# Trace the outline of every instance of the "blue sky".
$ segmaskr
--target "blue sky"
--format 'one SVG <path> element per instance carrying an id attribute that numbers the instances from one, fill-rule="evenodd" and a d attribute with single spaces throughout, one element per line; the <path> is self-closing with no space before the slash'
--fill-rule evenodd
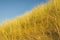
<path id="1" fill-rule="evenodd" d="M 30 10 L 35 6 L 43 2 L 43 3 L 47 1 L 48 0 L 0 0 L 0 22 L 1 22 L 8 19 L 14 18 L 19 15 L 23 15 L 23 13 Z"/>

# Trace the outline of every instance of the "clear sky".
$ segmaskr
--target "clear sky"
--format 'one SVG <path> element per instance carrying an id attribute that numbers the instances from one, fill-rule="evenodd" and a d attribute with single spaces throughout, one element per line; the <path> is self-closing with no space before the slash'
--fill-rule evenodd
<path id="1" fill-rule="evenodd" d="M 13 18 L 19 15 L 23 15 L 23 13 L 27 11 L 32 9 L 32 8 L 38 4 L 42 3 L 43 1 L 43 3 L 47 1 L 48 0 L 0 0 L 0 22 L 1 22 L 5 20 Z"/>

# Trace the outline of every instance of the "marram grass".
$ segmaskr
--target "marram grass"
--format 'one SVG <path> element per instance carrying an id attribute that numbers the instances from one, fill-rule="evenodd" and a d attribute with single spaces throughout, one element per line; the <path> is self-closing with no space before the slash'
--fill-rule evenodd
<path id="1" fill-rule="evenodd" d="M 60 40 L 60 0 L 53 0 L 45 4 L 43 4 L 39 6 L 34 8 L 30 11 L 25 13 L 24 15 L 17 17 L 16 18 L 9 21 L 3 23 L 0 28 L 0 40 Z"/>

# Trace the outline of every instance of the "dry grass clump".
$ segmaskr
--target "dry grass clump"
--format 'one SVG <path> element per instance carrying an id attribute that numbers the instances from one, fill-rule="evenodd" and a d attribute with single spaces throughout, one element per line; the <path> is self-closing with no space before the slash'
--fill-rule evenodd
<path id="1" fill-rule="evenodd" d="M 16 17 L 15 19 L 5 22 L 1 25 L 2 27 L 0 29 L 0 40 L 60 40 L 60 0 L 53 0 L 50 2 L 45 4 L 39 5 L 41 6 L 36 7 L 33 9 L 31 10 L 33 11 L 30 11 L 19 17 Z"/>

